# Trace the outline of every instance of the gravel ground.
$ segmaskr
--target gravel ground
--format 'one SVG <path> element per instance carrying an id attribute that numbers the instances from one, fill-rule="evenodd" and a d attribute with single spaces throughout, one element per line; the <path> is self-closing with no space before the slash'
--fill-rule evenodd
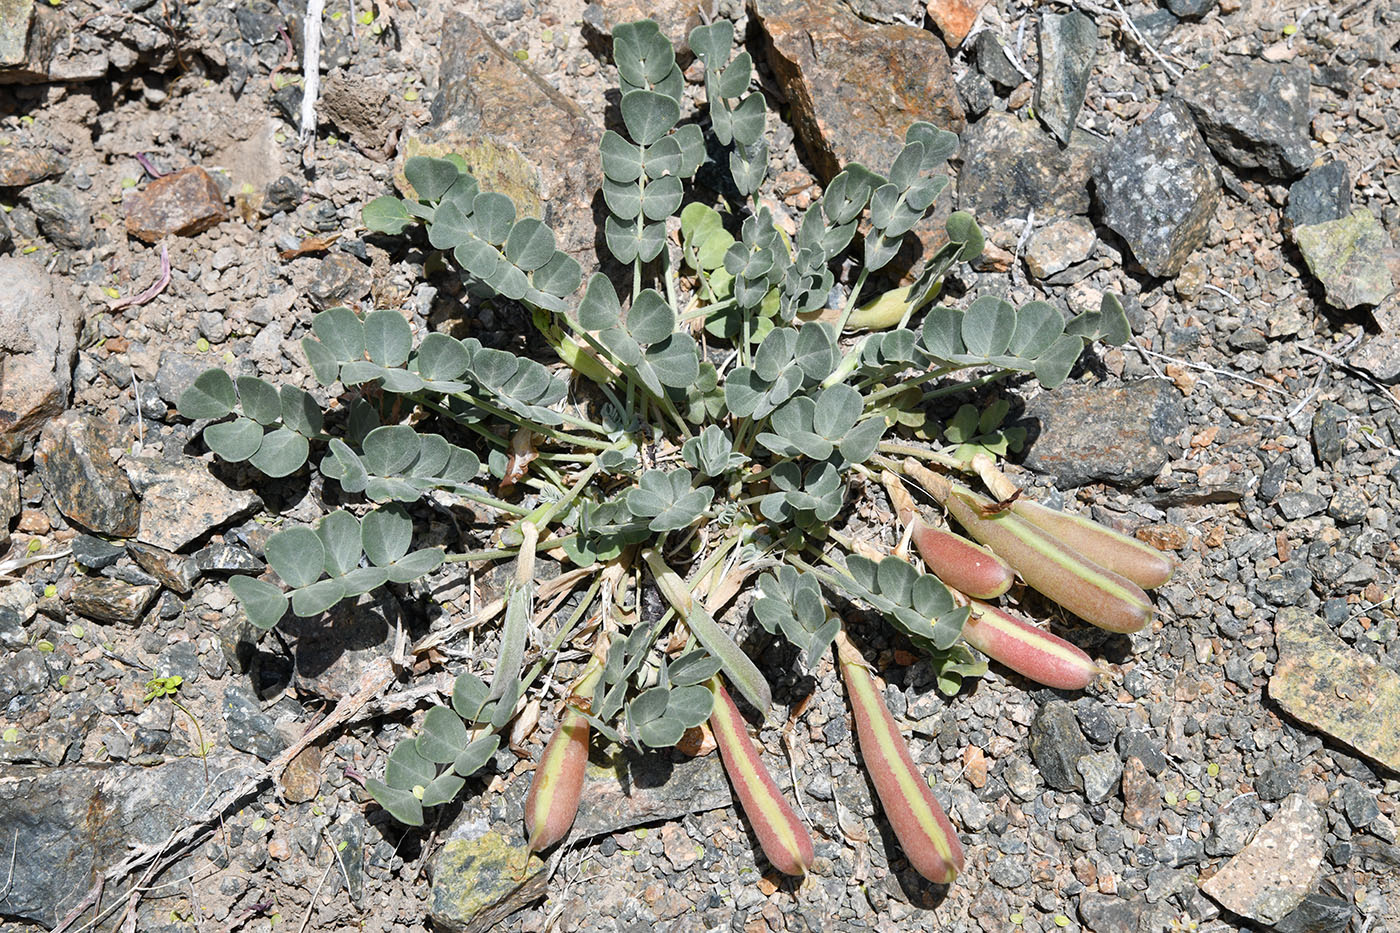
<path id="1" fill-rule="evenodd" d="M 856 626 L 885 681 L 885 697 L 968 850 L 968 872 L 948 889 L 926 884 L 904 863 L 857 759 L 844 692 L 829 660 L 810 678 L 738 608 L 733 614 L 775 687 L 776 714 L 757 739 L 814 830 L 818 863 L 800 886 L 773 873 L 729 798 L 716 755 L 630 764 L 655 775 L 564 848 L 544 877 L 515 887 L 440 856 L 445 841 L 522 843 L 521 809 L 531 767 L 554 722 L 552 703 L 535 710 L 483 778 L 423 831 L 403 833 L 359 786 L 461 666 L 492 654 L 491 634 L 462 638 L 422 661 L 415 682 L 294 758 L 285 776 L 237 799 L 211 834 L 107 885 L 101 929 L 171 930 L 883 930 L 1399 930 L 1400 646 L 1394 602 L 1400 527 L 1400 253 L 1399 6 L 1391 0 L 1299 5 L 1247 0 L 1123 6 L 1079 5 L 1097 24 L 1096 58 L 1069 152 L 1114 147 L 1178 91 L 1206 132 L 1194 169 L 1220 180 L 1187 248 L 1173 240 L 1159 267 L 1100 200 L 1063 213 L 978 209 L 993 245 L 984 259 L 949 276 L 948 301 L 989 293 L 1083 310 L 1109 290 L 1125 296 L 1135 342 L 1084 357 L 1067 386 L 1046 394 L 1029 382 L 998 389 L 1031 437 L 1011 472 L 1038 497 L 1066 502 L 1177 554 L 1182 570 L 1156 594 L 1159 621 L 1129 637 L 1080 625 L 1027 593 L 1023 604 L 1104 662 L 1112 674 L 1081 695 L 1044 690 L 997 665 L 950 700 L 934 690 L 931 670 L 879 625 Z M 71 385 L 0 461 L 0 500 L 12 557 L 72 549 L 89 571 L 66 558 L 17 567 L 0 592 L 0 878 L 0 930 L 53 929 L 134 846 L 159 847 L 184 820 L 277 755 L 384 663 L 404 629 L 415 636 L 475 610 L 501 583 L 485 572 L 398 590 L 250 645 L 225 575 L 257 557 L 274 521 L 311 522 L 325 510 L 319 481 L 272 484 L 238 470 L 187 472 L 202 448 L 172 405 L 196 372 L 223 363 L 319 393 L 299 349 L 314 312 L 339 304 L 400 308 L 419 331 L 454 328 L 496 346 L 528 347 L 525 319 L 510 308 L 476 303 L 416 248 L 363 234 L 360 207 L 391 188 L 395 159 L 434 117 L 445 18 L 464 14 L 602 128 L 616 123 L 615 77 L 594 24 L 640 11 L 684 23 L 686 5 L 478 0 L 333 5 L 328 13 L 322 122 L 310 145 L 298 144 L 300 10 L 262 0 L 228 12 L 207 4 L 97 6 L 83 0 L 55 12 L 84 19 L 63 80 L 0 87 L 0 258 L 13 282 L 36 326 L 70 334 Z M 972 137 L 999 117 L 1053 107 L 988 51 L 995 38 L 1034 76 L 1039 16 L 1071 9 L 994 0 L 950 62 Z M 1226 106 L 1197 88 L 1203 74 L 1245 75 L 1245 63 L 1303 69 L 1302 156 L 1210 122 Z M 810 203 L 821 166 L 791 120 L 788 80 L 770 69 L 760 17 L 728 0 L 713 8 L 747 36 L 771 110 L 768 200 L 788 219 Z M 1342 217 L 1365 211 L 1380 243 L 1336 275 L 1312 264 L 1291 175 L 1332 161 L 1346 165 Z M 1056 179 L 1014 139 L 984 135 L 964 148 L 958 206 L 1030 171 L 1025 200 L 1047 197 Z M 172 197 L 193 227 L 152 244 L 127 230 L 158 175 L 193 166 L 209 171 Z M 846 513 L 848 528 L 891 547 L 894 522 L 880 490 L 867 489 Z M 155 556 L 101 547 L 76 526 L 131 538 L 138 511 L 142 538 L 165 542 Z M 934 31 L 920 3 L 865 2 L 864 13 Z M 1370 710 L 1373 744 L 1333 721 L 1337 706 Z M 465 906 L 489 888 L 519 910 L 495 919 Z M 181 675 L 176 704 L 145 698 L 147 680 Z M 153 300 L 112 310 L 159 279 L 166 254 L 170 281 Z M 1366 274 L 1388 282 L 1378 300 L 1348 303 Z M 1030 118 L 1020 128 L 1060 159 L 1051 135 Z M 1290 847 L 1287 865 L 1251 861 L 1279 841 Z M 31 351 L 0 329 L 7 355 Z M 549 152 L 563 166 L 592 155 Z"/>

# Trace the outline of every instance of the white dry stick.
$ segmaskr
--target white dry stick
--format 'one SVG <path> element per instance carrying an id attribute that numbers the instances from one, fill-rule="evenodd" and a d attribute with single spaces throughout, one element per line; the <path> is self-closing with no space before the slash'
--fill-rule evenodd
<path id="1" fill-rule="evenodd" d="M 321 45 L 321 22 L 325 0 L 308 0 L 304 23 L 303 92 L 301 116 L 300 140 L 303 145 L 314 136 L 316 122 L 315 107 L 319 89 L 319 61 Z"/>

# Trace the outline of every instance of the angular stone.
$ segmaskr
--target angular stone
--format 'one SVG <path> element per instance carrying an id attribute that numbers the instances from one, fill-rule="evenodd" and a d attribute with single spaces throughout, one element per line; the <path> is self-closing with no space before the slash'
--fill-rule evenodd
<path id="1" fill-rule="evenodd" d="M 129 537 L 136 534 L 140 517 L 140 504 L 121 468 L 107 450 L 120 443 L 108 424 L 75 411 L 69 411 L 49 422 L 45 427 L 35 453 L 35 463 L 45 487 L 64 516 L 87 530 L 115 537 Z"/>
<path id="2" fill-rule="evenodd" d="M 22 64 L 26 58 L 30 31 L 35 11 L 35 0 L 0 0 L 0 70 Z"/>
<path id="3" fill-rule="evenodd" d="M 1273 927 L 1274 933 L 1345 933 L 1353 919 L 1355 914 L 1352 904 L 1347 899 L 1314 892 L 1307 895 L 1299 905 Z"/>
<path id="4" fill-rule="evenodd" d="M 1086 891 L 1079 897 L 1079 915 L 1085 929 L 1091 933 L 1137 933 L 1147 909 L 1141 898 L 1127 898 L 1103 894 L 1093 891 Z"/>
<path id="5" fill-rule="evenodd" d="M 991 109 L 995 100 L 995 91 L 987 78 L 978 72 L 970 70 L 957 82 L 959 97 L 969 118 L 976 119 Z"/>
<path id="6" fill-rule="evenodd" d="M 1012 62 L 1008 54 L 992 30 L 985 30 L 978 33 L 974 41 L 973 51 L 978 70 L 1002 89 L 1008 90 L 1019 86 L 1025 79 Z"/>
<path id="7" fill-rule="evenodd" d="M 392 651 L 392 637 L 403 616 L 402 605 L 386 590 L 379 590 L 355 599 L 343 600 L 320 617 L 305 618 L 291 615 L 278 628 L 293 644 L 293 659 L 300 688 L 327 697 L 336 698 L 352 694 L 360 685 L 367 667 Z"/>
<path id="8" fill-rule="evenodd" d="M 24 187 L 62 174 L 68 167 L 67 159 L 46 148 L 30 148 L 11 144 L 0 146 L 0 187 Z M 0 43 L 3 43 L 4 26 L 0 24 Z M 0 50 L 0 62 L 5 54 Z M 6 0 L 0 0 L 1 8 Z M 0 19 L 5 15 L 0 12 Z"/>
<path id="9" fill-rule="evenodd" d="M 1161 789 L 1157 781 L 1153 779 L 1141 761 L 1133 756 L 1125 761 L 1121 783 L 1121 791 L 1124 802 L 1123 820 L 1126 824 L 1148 832 L 1154 832 L 1161 816 L 1163 805 Z"/>
<path id="10" fill-rule="evenodd" d="M 403 124 L 405 106 L 402 99 L 383 79 L 356 74 L 337 68 L 325 77 L 318 100 L 318 107 L 327 119 L 348 136 L 353 146 L 375 158 L 384 159 L 383 150 L 390 133 Z M 279 209 L 287 209 L 283 198 L 278 198 L 284 203 L 263 205 L 274 213 Z"/>
<path id="11" fill-rule="evenodd" d="M 995 227 L 1010 219 L 1024 220 L 1033 209 L 1038 220 L 1087 214 L 1090 206 L 1088 183 L 1096 151 L 1078 141 L 1063 151 L 1031 121 L 1024 121 L 1009 113 L 991 113 L 968 130 L 962 141 L 961 156 L 963 162 L 958 181 L 958 208 L 973 213 L 985 227 Z"/>
<path id="12" fill-rule="evenodd" d="M 1060 790 L 1084 789 L 1084 781 L 1077 766 L 1081 759 L 1093 752 L 1080 730 L 1073 708 L 1069 703 L 1061 700 L 1052 700 L 1039 709 L 1031 724 L 1029 741 L 1031 754 L 1046 784 Z"/>
<path id="13" fill-rule="evenodd" d="M 1349 167 L 1346 162 L 1339 159 L 1324 164 L 1310 171 L 1290 187 L 1284 221 L 1291 227 L 1307 226 L 1345 218 L 1351 213 L 1351 183 Z"/>
<path id="14" fill-rule="evenodd" d="M 87 617 L 102 621 L 132 623 L 139 622 L 159 591 L 159 587 L 154 585 L 134 585 L 107 577 L 95 577 L 80 580 L 75 585 L 69 596 L 73 610 Z"/>
<path id="15" fill-rule="evenodd" d="M 1224 161 L 1241 169 L 1261 170 L 1275 178 L 1290 179 L 1305 171 L 1313 160 L 1309 137 L 1309 69 L 1305 63 L 1273 64 L 1256 58 L 1223 60 L 1203 69 L 1188 71 L 1176 88 L 1195 117 L 1210 148 Z"/>
<path id="16" fill-rule="evenodd" d="M 1040 57 L 1040 70 L 1034 98 L 1034 108 L 1037 116 L 1063 144 L 1068 144 L 1086 96 L 1089 79 L 1093 69 L 1097 39 L 1097 28 L 1092 19 L 1077 11 L 1062 14 L 1042 13 L 1039 19 L 1038 42 Z"/>
<path id="17" fill-rule="evenodd" d="M 38 263 L 20 257 L 0 256 L 0 313 L 0 438 L 0 457 L 16 459 L 28 441 L 37 436 L 48 419 L 61 413 L 67 405 L 76 350 L 77 330 L 83 312 L 60 281 L 49 276 Z"/>
<path id="18" fill-rule="evenodd" d="M 22 511 L 22 502 L 19 482 L 18 469 L 12 464 L 0 462 L 0 553 L 4 553 L 8 548 L 10 540 L 10 524 Z"/>
<path id="19" fill-rule="evenodd" d="M 927 0 L 926 11 L 951 50 L 960 47 L 975 24 L 982 8 L 987 0 Z"/>
<path id="20" fill-rule="evenodd" d="M 1179 434 L 1187 422 L 1181 394 L 1166 380 L 1148 379 L 1112 386 L 1069 386 L 1042 393 L 1028 404 L 1022 419 L 1029 431 L 1025 465 L 1036 471 L 1053 475 L 1061 488 L 1076 487 L 1099 481 L 1127 487 L 1137 486 L 1156 476 L 1168 460 L 1167 440 Z"/>
<path id="21" fill-rule="evenodd" d="M 13 878 L 0 888 L 0 915 L 39 924 L 46 929 L 56 927 L 92 888 L 99 874 L 130 854 L 130 846 L 160 846 L 172 831 L 186 824 L 208 790 L 203 763 L 193 756 L 152 767 L 82 763 L 53 768 L 0 767 L 0 826 L 4 827 L 7 851 L 12 846 L 23 855 L 14 862 Z"/>
<path id="22" fill-rule="evenodd" d="M 1092 224 L 1087 218 L 1075 217 L 1053 222 L 1035 231 L 1027 245 L 1025 257 L 1027 268 L 1032 276 L 1038 279 L 1045 279 L 1064 271 L 1088 258 L 1096 242 L 1096 235 Z"/>
<path id="23" fill-rule="evenodd" d="M 581 263 L 586 274 L 597 267 L 596 249 L 602 234 L 593 221 L 593 199 L 601 185 L 601 170 L 597 158 L 580 158 L 581 153 L 596 153 L 602 134 L 579 107 L 504 50 L 464 13 L 452 12 L 445 17 L 440 48 L 442 89 L 431 105 L 432 126 L 405 139 L 394 181 L 405 194 L 410 190 L 402 174 L 402 160 L 415 155 L 460 155 L 484 189 L 509 195 L 519 216 L 539 217 L 555 232 L 559 248 Z"/>
<path id="24" fill-rule="evenodd" d="M 1217 6 L 1218 0 L 1167 0 L 1167 6 L 1169 11 L 1176 16 L 1185 19 L 1201 18 Z"/>
<path id="25" fill-rule="evenodd" d="M 214 544 L 195 552 L 193 557 L 197 567 L 204 573 L 243 573 L 260 574 L 265 568 L 264 564 L 245 548 L 226 544 Z"/>
<path id="26" fill-rule="evenodd" d="M 1212 856 L 1233 856 L 1242 850 L 1266 820 L 1259 800 L 1255 794 L 1244 794 L 1234 798 L 1211 820 L 1211 831 L 1205 841 L 1205 852 Z"/>
<path id="27" fill-rule="evenodd" d="M 180 395 L 193 384 L 197 377 L 210 367 L 210 361 L 181 353 L 171 349 L 162 349 L 156 373 L 155 386 L 158 397 L 172 408 L 177 406 Z"/>
<path id="28" fill-rule="evenodd" d="M 261 500 L 255 493 L 230 487 L 211 474 L 208 461 L 187 457 L 176 460 L 166 460 L 150 457 L 129 457 L 125 462 L 127 476 L 142 498 L 138 530 L 134 533 L 139 541 L 170 551 L 177 551 L 223 524 L 242 518 L 261 506 Z"/>
<path id="29" fill-rule="evenodd" d="M 581 797 L 578 817 L 572 831 L 576 839 L 585 839 L 654 821 L 676 819 L 686 814 L 727 807 L 732 802 L 729 784 L 718 755 L 687 759 L 674 763 L 655 755 L 643 755 L 625 751 L 619 752 L 602 767 L 590 765 Z"/>
<path id="30" fill-rule="evenodd" d="M 321 769 L 323 757 L 322 751 L 315 746 L 309 746 L 292 758 L 279 780 L 283 797 L 294 804 L 314 800 L 321 787 Z"/>
<path id="31" fill-rule="evenodd" d="M 191 594 L 195 582 L 199 576 L 199 568 L 191 558 L 137 542 L 132 542 L 127 545 L 127 549 L 137 563 L 163 586 L 181 595 Z"/>
<path id="32" fill-rule="evenodd" d="M 287 747 L 287 741 L 275 730 L 275 722 L 269 714 L 263 711 L 256 698 L 242 684 L 226 688 L 223 699 L 222 710 L 228 743 L 235 748 L 252 754 L 265 761 L 270 761 Z"/>
<path id="33" fill-rule="evenodd" d="M 1086 755 L 1077 761 L 1076 768 L 1082 777 L 1086 800 L 1091 804 L 1105 803 L 1115 793 L 1122 773 L 1122 765 L 1117 755 L 1108 751 Z"/>
<path id="34" fill-rule="evenodd" d="M 1310 272 L 1323 286 L 1328 304 L 1343 310 L 1379 304 L 1394 290 L 1394 282 L 1384 256 L 1390 245 L 1385 231 L 1369 210 L 1361 209 L 1342 219 L 1293 228 L 1293 237 L 1303 255 Z"/>
<path id="35" fill-rule="evenodd" d="M 583 12 L 583 28 L 589 41 L 598 45 L 599 50 L 610 56 L 613 29 L 619 25 L 645 19 L 654 20 L 671 43 L 682 66 L 694 57 L 687 43 L 690 31 L 703 23 L 700 13 L 703 3 L 699 0 L 590 0 Z"/>
<path id="36" fill-rule="evenodd" d="M 473 813 L 455 823 L 431 865 L 430 915 L 435 928 L 454 933 L 482 933 L 499 928 L 503 920 L 516 910 L 545 894 L 547 876 L 544 872 L 545 863 L 522 843 L 507 839 L 490 828 L 487 819 L 480 814 Z"/>
<path id="37" fill-rule="evenodd" d="M 887 171 L 902 147 L 908 125 L 921 120 L 960 134 L 966 125 L 945 46 L 927 31 L 907 25 L 866 24 L 834 0 L 754 0 L 753 9 L 770 42 L 768 61 L 790 104 L 794 127 L 824 183 L 836 175 L 847 162 L 859 162 L 878 172 Z M 878 62 L 878 80 L 872 80 L 872 64 Z"/>
<path id="38" fill-rule="evenodd" d="M 112 565 L 126 553 L 125 547 L 90 535 L 77 535 L 70 544 L 74 558 L 83 567 L 93 570 L 99 570 Z"/>
<path id="39" fill-rule="evenodd" d="M 1249 844 L 1200 886 L 1203 892 L 1231 911 L 1267 925 L 1276 924 L 1302 902 L 1317 876 L 1326 847 L 1324 838 L 1325 820 L 1322 813 L 1302 794 L 1295 794 L 1283 802 L 1275 816 L 1261 828 Z"/>
<path id="40" fill-rule="evenodd" d="M 368 267 L 347 253 L 336 251 L 319 261 L 315 276 L 307 288 L 307 293 L 313 307 L 320 311 L 357 302 L 368 294 L 372 285 L 372 275 Z"/>
<path id="41" fill-rule="evenodd" d="M 1104 223 L 1121 236 L 1140 265 L 1152 276 L 1174 276 L 1205 238 L 1220 197 L 1220 172 L 1184 105 L 1173 99 L 1161 104 L 1148 119 L 1113 141 L 1101 154 L 1094 167 L 1093 176 Z"/>
<path id="42" fill-rule="evenodd" d="M 64 249 L 84 249 L 95 245 L 96 240 L 91 221 L 91 213 L 74 192 L 63 186 L 50 182 L 46 182 L 25 188 L 24 196 L 38 220 L 40 230 L 49 241 Z"/>
<path id="43" fill-rule="evenodd" d="M 1363 370 L 1379 381 L 1390 385 L 1400 379 L 1400 334 L 1392 333 L 1384 333 L 1367 336 L 1351 355 L 1348 361 L 1354 366 Z"/>
<path id="44" fill-rule="evenodd" d="M 1280 610 L 1275 619 L 1275 636 L 1279 656 L 1268 685 L 1269 695 L 1289 715 L 1347 745 L 1389 770 L 1400 773 L 1400 733 L 1392 725 L 1400 720 L 1400 675 L 1342 641 L 1322 618 L 1291 606 Z"/>
<path id="45" fill-rule="evenodd" d="M 153 180 L 143 189 L 125 201 L 126 227 L 129 234 L 148 243 L 154 243 L 166 235 L 194 236 L 217 225 L 227 219 L 227 213 L 217 184 L 202 166 L 191 166 Z"/>

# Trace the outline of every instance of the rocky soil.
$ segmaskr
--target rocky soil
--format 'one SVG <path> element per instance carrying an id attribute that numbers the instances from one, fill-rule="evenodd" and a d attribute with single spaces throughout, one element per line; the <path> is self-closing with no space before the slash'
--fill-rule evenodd
<path id="1" fill-rule="evenodd" d="M 888 702 L 968 850 L 968 872 L 949 890 L 924 884 L 904 863 L 857 762 L 844 695 L 832 666 L 798 679 L 791 652 L 736 615 L 774 685 L 780 714 L 757 734 L 770 766 L 814 828 L 818 861 L 800 886 L 773 873 L 735 809 L 717 756 L 596 756 L 576 831 L 547 863 L 526 860 L 520 811 L 532 763 L 555 721 L 552 703 L 529 711 L 483 777 L 423 831 L 403 832 L 360 786 L 459 670 L 491 656 L 472 631 L 439 646 L 382 697 L 351 711 L 346 699 L 403 660 L 406 642 L 471 616 L 496 588 L 490 574 L 446 573 L 255 639 L 226 583 L 229 573 L 260 570 L 268 534 L 326 511 L 316 475 L 276 482 L 213 462 L 173 403 L 203 368 L 218 364 L 319 393 L 299 347 L 315 311 L 339 305 L 399 309 L 420 333 L 442 328 L 522 351 L 528 324 L 513 306 L 479 302 L 421 248 L 364 232 L 362 204 L 389 191 L 406 154 L 459 151 L 487 185 L 547 219 L 585 266 L 595 261 L 596 138 L 618 119 L 607 35 L 614 24 L 650 14 L 680 43 L 702 13 L 682 0 L 352 0 L 326 9 L 315 132 L 300 139 L 305 2 L 0 1 L 0 549 L 0 773 L 0 928 L 7 930 L 776 930 L 1400 931 L 1400 649 L 1395 601 L 1400 549 L 1400 5 L 1393 0 L 1020 3 L 1006 0 L 717 0 L 702 14 L 733 19 L 753 54 L 771 116 L 768 202 L 790 222 L 846 160 L 886 167 L 909 121 L 924 118 L 964 134 L 944 206 L 973 210 L 990 236 L 985 256 L 949 277 L 947 301 L 991 293 L 1082 311 L 1109 290 L 1125 296 L 1134 342 L 1085 358 L 1062 389 L 1002 388 L 1029 439 L 1013 470 L 1039 496 L 1090 512 L 1178 555 L 1183 570 L 1158 593 L 1159 621 L 1130 638 L 1053 620 L 1112 671 L 1086 694 L 1057 695 L 996 666 L 949 701 L 908 648 L 872 627 Z M 892 518 L 879 490 L 856 491 L 845 521 L 890 545 Z M 305 748 L 299 739 L 330 715 L 332 727 Z"/>

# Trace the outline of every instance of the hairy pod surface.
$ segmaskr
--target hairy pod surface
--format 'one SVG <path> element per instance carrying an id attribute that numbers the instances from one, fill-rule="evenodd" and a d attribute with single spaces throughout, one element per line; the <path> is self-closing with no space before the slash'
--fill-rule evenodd
<path id="1" fill-rule="evenodd" d="M 1083 690 L 1103 672 L 1085 652 L 1069 642 L 1033 624 L 1028 620 L 1012 612 L 974 600 L 971 604 L 972 612 L 961 634 L 965 641 L 985 654 L 1027 678 L 1049 687 L 1067 690 Z"/>
<path id="2" fill-rule="evenodd" d="M 765 855 L 773 866 L 786 875 L 804 876 L 815 859 L 813 843 L 807 829 L 780 791 L 761 759 L 757 748 L 747 732 L 746 723 L 718 677 L 714 677 L 707 684 L 716 698 L 709 722 L 726 769 L 744 812 L 753 828 Z"/>
<path id="3" fill-rule="evenodd" d="M 527 796 L 524 814 L 530 852 L 538 852 L 548 848 L 561 840 L 571 827 L 578 809 L 588 757 L 590 728 L 587 718 L 580 710 L 569 704 L 557 729 L 546 746 L 540 761 L 533 775 Z"/>
<path id="4" fill-rule="evenodd" d="M 1096 563 L 1146 589 L 1158 588 L 1170 580 L 1176 568 L 1175 562 L 1170 556 L 1147 544 L 1083 516 L 1051 509 L 1036 502 L 1019 499 L 1012 506 L 1014 512 Z"/>
<path id="5" fill-rule="evenodd" d="M 951 884 L 964 867 L 964 854 L 955 830 L 914 762 L 905 740 L 899 731 L 861 655 L 841 633 L 837 637 L 837 657 L 851 701 L 860 753 L 888 820 L 910 863 L 919 874 L 933 883 Z"/>
<path id="6" fill-rule="evenodd" d="M 998 508 L 998 504 L 915 463 L 905 467 L 956 519 L 973 538 L 989 547 L 1014 568 L 1031 587 L 1084 620 L 1113 632 L 1128 633 L 1140 630 L 1150 622 L 1154 608 L 1143 590 L 1130 580 L 1099 565 L 1008 508 Z"/>

